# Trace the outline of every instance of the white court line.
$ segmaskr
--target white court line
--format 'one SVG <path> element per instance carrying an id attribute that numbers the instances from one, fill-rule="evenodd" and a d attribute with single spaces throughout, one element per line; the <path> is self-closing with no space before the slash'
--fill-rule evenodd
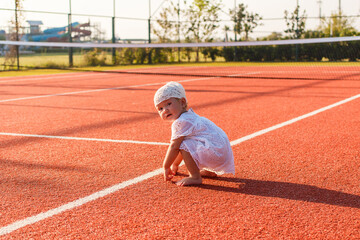
<path id="1" fill-rule="evenodd" d="M 0 228 L 0 236 L 3 235 L 8 234 L 16 230 L 31 224 L 33 224 L 61 213 L 75 208 L 113 193 L 127 187 L 144 181 L 160 174 L 164 171 L 160 168 L 153 171 L 134 178 L 120 183 L 87 196 L 61 206 L 39 214 L 17 221 L 4 227 Z M 282 123 L 273 126 L 259 131 L 244 137 L 231 141 L 231 145 L 234 146 L 238 144 L 256 137 L 302 120 L 338 106 L 359 98 L 360 98 L 360 94 L 354 96 L 335 103 L 298 117 Z"/>
<path id="2" fill-rule="evenodd" d="M 299 121 L 330 109 L 346 103 L 356 99 L 360 98 L 360 94 L 354 96 L 335 103 L 330 105 L 311 112 L 284 122 L 265 129 L 259 131 L 241 138 L 233 141 L 231 143 L 232 146 L 248 140 L 253 138 L 264 134 L 275 130 L 280 128 L 294 123 Z"/>
<path id="3" fill-rule="evenodd" d="M 58 139 L 69 140 L 88 141 L 104 142 L 123 143 L 141 144 L 152 145 L 169 145 L 169 143 L 155 142 L 138 141 L 132 140 L 119 140 L 109 139 L 89 138 L 75 137 L 59 136 L 45 135 L 29 134 L 9 133 L 4 132 L 0 132 L 0 135 L 5 136 L 9 136 L 26 137 L 43 138 Z"/>
<path id="4" fill-rule="evenodd" d="M 109 88 L 99 89 L 85 90 L 73 92 L 60 93 L 56 94 L 52 94 L 36 96 L 19 98 L 11 99 L 0 100 L 0 103 L 5 102 L 9 102 L 22 100 L 26 100 L 42 98 L 57 96 L 62 96 L 78 94 L 86 93 L 97 92 L 105 91 L 122 89 L 127 88 L 131 88 L 147 86 L 157 85 L 161 84 L 165 84 L 165 81 L 164 83 L 148 84 L 138 85 L 128 86 Z"/>
<path id="5" fill-rule="evenodd" d="M 165 82 L 152 83 L 146 84 L 127 86 L 115 87 L 111 88 L 95 89 L 89 90 L 85 90 L 73 92 L 60 93 L 56 94 L 52 94 L 35 96 L 19 98 L 12 99 L 8 99 L 0 100 L 0 103 L 7 102 L 35 99 L 42 98 L 57 96 L 63 96 L 70 95 L 87 93 L 98 92 L 106 91 L 123 89 L 130 88 L 134 88 L 150 86 L 154 86 L 164 84 L 165 84 L 169 81 L 165 81 Z M 213 76 L 215 77 L 209 77 L 199 78 L 184 80 L 179 80 L 176 82 L 184 82 L 199 81 L 212 79 L 219 78 L 221 78 L 217 76 Z"/>
<path id="6" fill-rule="evenodd" d="M 122 89 L 129 88 L 135 88 L 149 86 L 154 86 L 164 84 L 166 84 L 168 81 L 164 82 L 153 83 L 138 85 L 126 86 L 109 88 L 97 89 L 87 90 L 72 92 L 53 94 L 43 95 L 37 96 L 25 97 L 21 98 L 9 99 L 0 100 L 0 103 L 24 100 L 28 100 L 42 98 L 57 96 L 62 96 L 78 94 L 87 93 L 98 92 L 105 91 Z M 199 78 L 183 80 L 179 80 L 176 82 L 186 82 L 199 81 L 212 79 L 221 78 L 221 76 L 213 76 L 209 77 Z M 238 74 L 226 75 L 229 77 L 241 75 L 248 75 L 257 74 L 261 72 L 249 72 L 247 73 L 242 73 Z"/>

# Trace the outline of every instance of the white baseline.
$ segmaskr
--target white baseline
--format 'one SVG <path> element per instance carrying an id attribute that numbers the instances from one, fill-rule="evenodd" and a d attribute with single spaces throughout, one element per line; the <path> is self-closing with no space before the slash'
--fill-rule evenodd
<path id="1" fill-rule="evenodd" d="M 61 213 L 75 208 L 113 193 L 131 185 L 139 183 L 158 175 L 163 172 L 162 167 L 153 171 L 129 180 L 120 183 L 87 196 L 61 206 L 50 210 L 15 222 L 4 227 L 0 228 L 0 236 L 3 235 L 8 234 L 16 230 L 31 224 L 33 224 Z M 360 94 L 354 96 L 335 103 L 290 120 L 259 131 L 244 137 L 231 141 L 231 145 L 233 146 L 256 137 L 302 120 L 338 106 L 354 100 L 360 98 Z"/>

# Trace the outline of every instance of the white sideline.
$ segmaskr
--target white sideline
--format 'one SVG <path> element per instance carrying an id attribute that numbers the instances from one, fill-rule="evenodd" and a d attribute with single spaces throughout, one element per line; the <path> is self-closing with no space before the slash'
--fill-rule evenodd
<path id="1" fill-rule="evenodd" d="M 17 221 L 4 227 L 0 228 L 0 236 L 3 235 L 8 234 L 16 230 L 31 224 L 33 224 L 45 219 L 80 206 L 100 198 L 106 196 L 131 185 L 136 184 L 158 175 L 162 173 L 162 169 L 160 168 L 150 172 L 142 175 L 132 179 L 125 181 L 87 196 L 61 206 L 39 214 Z M 335 103 L 319 109 L 298 117 L 282 123 L 273 126 L 259 131 L 244 137 L 231 141 L 231 145 L 233 146 L 256 137 L 275 130 L 320 113 L 359 98 L 360 98 L 360 94 L 354 96 Z"/>

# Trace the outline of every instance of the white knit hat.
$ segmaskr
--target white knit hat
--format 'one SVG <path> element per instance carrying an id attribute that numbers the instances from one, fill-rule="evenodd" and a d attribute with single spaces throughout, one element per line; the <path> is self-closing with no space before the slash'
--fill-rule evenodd
<path id="1" fill-rule="evenodd" d="M 176 82 L 170 82 L 168 83 L 157 90 L 154 97 L 154 102 L 155 106 L 156 106 L 162 102 L 171 98 L 179 98 L 179 99 L 183 98 L 187 101 L 186 99 L 185 90 L 181 84 Z"/>

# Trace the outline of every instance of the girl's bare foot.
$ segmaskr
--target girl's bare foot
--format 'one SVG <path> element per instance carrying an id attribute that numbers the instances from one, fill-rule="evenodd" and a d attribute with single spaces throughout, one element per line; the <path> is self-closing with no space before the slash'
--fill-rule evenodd
<path id="1" fill-rule="evenodd" d="M 176 185 L 181 186 L 198 185 L 202 184 L 202 180 L 201 176 L 200 178 L 187 177 L 188 178 L 184 178 L 177 182 L 176 181 Z"/>
<path id="2" fill-rule="evenodd" d="M 217 177 L 217 174 L 213 172 L 205 170 L 201 170 L 200 173 L 201 176 L 206 177 Z"/>

